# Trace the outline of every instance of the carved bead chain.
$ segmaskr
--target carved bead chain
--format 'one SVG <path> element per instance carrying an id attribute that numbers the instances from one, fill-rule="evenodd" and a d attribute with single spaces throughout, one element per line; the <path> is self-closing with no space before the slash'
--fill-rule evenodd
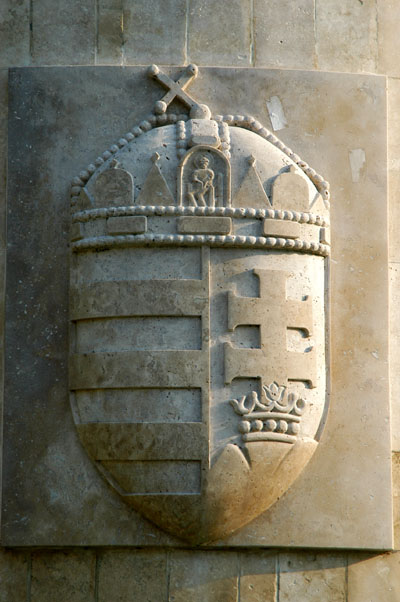
<path id="1" fill-rule="evenodd" d="M 176 137 L 177 155 L 180 160 L 186 153 L 187 146 L 186 137 L 186 126 L 184 120 L 179 120 L 176 125 Z"/>

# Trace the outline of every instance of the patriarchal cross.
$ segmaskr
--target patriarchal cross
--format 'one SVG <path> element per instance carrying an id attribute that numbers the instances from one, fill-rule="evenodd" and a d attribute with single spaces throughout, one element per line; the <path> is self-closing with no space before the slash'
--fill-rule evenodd
<path id="1" fill-rule="evenodd" d="M 261 345 L 258 349 L 235 348 L 229 343 L 225 343 L 225 381 L 227 385 L 235 378 L 251 377 L 260 378 L 263 384 L 268 385 L 274 381 L 281 385 L 287 385 L 288 380 L 308 382 L 312 388 L 316 386 L 316 362 L 315 349 L 305 352 L 295 352 L 287 349 L 287 329 L 294 328 L 304 331 L 307 337 L 312 333 L 312 309 L 310 297 L 303 301 L 286 299 L 286 282 L 288 273 L 283 271 L 260 269 L 255 269 L 254 273 L 260 280 L 260 297 L 240 297 L 229 291 L 228 296 L 228 330 L 233 331 L 238 325 L 259 325 Z"/>

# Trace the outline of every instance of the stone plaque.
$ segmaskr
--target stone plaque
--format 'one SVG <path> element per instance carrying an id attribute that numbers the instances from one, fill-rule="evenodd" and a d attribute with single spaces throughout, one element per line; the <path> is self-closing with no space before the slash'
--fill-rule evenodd
<path id="1" fill-rule="evenodd" d="M 374 238 L 378 209 L 368 206 L 375 219 L 366 221 L 357 204 L 372 198 L 352 181 L 341 201 L 346 177 L 342 163 L 332 161 L 332 148 L 347 158 L 351 150 L 347 123 L 341 139 L 329 121 L 333 108 L 319 103 L 321 141 L 309 143 L 312 108 L 290 102 L 301 75 L 295 72 L 201 69 L 191 66 L 179 69 L 142 68 L 116 69 L 67 68 L 12 71 L 11 152 L 9 199 L 8 317 L 6 374 L 3 533 L 7 545 L 161 545 L 178 542 L 213 545 L 275 545 L 387 548 L 391 547 L 390 462 L 386 349 L 374 349 L 386 324 L 386 314 L 365 293 L 354 301 L 352 275 L 355 269 L 360 287 L 386 287 L 384 244 Z M 378 77 L 308 74 L 302 74 L 301 89 L 329 91 L 337 104 L 353 101 L 337 90 L 338 78 L 349 96 L 364 85 L 363 119 L 373 118 L 370 98 L 384 106 L 384 80 Z M 267 98 L 277 94 L 291 106 L 291 126 L 281 139 L 268 129 Z M 346 340 L 359 349 L 357 320 L 342 321 L 347 304 L 369 329 L 371 350 L 361 366 L 342 345 Z M 368 167 L 380 198 L 379 218 L 385 225 L 384 133 L 374 139 L 377 163 Z M 340 264 L 329 288 L 330 212 L 334 220 L 333 265 Z M 50 127 L 47 146 L 37 139 L 43 118 Z M 29 124 L 23 131 L 34 151 L 27 155 L 21 142 L 20 121 Z M 367 245 L 373 246 L 374 269 L 366 270 L 364 262 Z M 357 145 L 372 144 L 360 128 Z M 71 81 L 84 107 L 72 102 Z M 108 102 L 114 111 L 106 120 L 101 107 Z M 72 181 L 70 211 L 64 181 Z M 333 300 L 333 329 L 330 337 L 330 292 Z M 19 114 L 29 95 L 32 109 Z M 23 169 L 34 186 L 20 182 Z M 332 181 L 332 212 L 328 183 L 320 171 Z M 348 527 L 338 535 L 344 512 Z M 46 81 L 43 106 L 37 102 Z M 355 264 L 349 272 L 343 253 Z M 327 498 L 327 483 L 337 496 Z M 250 102 L 240 90 L 251 89 Z M 98 113 L 88 110 L 97 101 Z M 351 234 L 343 239 L 344 224 Z M 351 470 L 363 475 L 350 479 Z"/>

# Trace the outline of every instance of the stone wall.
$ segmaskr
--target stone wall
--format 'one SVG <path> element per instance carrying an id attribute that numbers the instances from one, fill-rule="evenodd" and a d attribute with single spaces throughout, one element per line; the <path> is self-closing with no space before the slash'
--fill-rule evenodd
<path id="1" fill-rule="evenodd" d="M 202 65 L 245 66 L 382 74 L 387 76 L 389 121 L 389 154 L 391 314 L 391 355 L 393 434 L 393 464 L 396 547 L 400 547 L 399 537 L 400 431 L 399 385 L 400 331 L 397 319 L 397 301 L 400 297 L 400 246 L 395 232 L 400 216 L 396 199 L 400 186 L 400 69 L 399 4 L 393 0 L 234 0 L 227 2 L 212 0 L 74 0 L 58 3 L 53 0 L 2 0 L 0 7 L 0 135 L 1 267 L 5 264 L 5 224 L 7 68 L 11 66 L 74 65 L 131 65 L 196 63 Z M 241 602 L 271 601 L 381 602 L 398 600 L 400 593 L 400 552 L 378 556 L 355 553 L 248 551 L 190 551 L 94 550 L 67 550 L 3 551 L 0 560 L 0 601 L 123 601 L 127 600 Z"/>

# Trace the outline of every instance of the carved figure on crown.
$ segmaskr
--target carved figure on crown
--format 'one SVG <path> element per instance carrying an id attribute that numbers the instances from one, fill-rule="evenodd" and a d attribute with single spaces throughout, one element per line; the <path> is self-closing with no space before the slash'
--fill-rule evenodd
<path id="1" fill-rule="evenodd" d="M 179 204 L 183 205 L 203 207 L 222 207 L 230 206 L 231 202 L 230 195 L 230 165 L 228 160 L 220 150 L 204 145 L 198 145 L 188 151 L 181 161 L 178 172 Z"/>
<path id="2" fill-rule="evenodd" d="M 196 160 L 197 168 L 193 171 L 191 185 L 188 190 L 187 194 L 191 205 L 198 206 L 204 206 L 215 207 L 215 192 L 214 181 L 215 175 L 213 170 L 209 168 L 210 161 L 206 155 L 202 155 Z"/>

